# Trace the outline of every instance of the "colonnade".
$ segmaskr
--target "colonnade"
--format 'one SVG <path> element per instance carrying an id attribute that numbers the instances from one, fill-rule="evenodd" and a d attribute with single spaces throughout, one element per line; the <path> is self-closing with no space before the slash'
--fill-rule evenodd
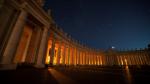
<path id="1" fill-rule="evenodd" d="M 45 67 L 45 60 L 46 52 L 48 37 L 48 33 L 50 26 L 53 22 L 53 21 L 49 15 L 41 8 L 42 0 L 40 0 L 40 4 L 39 2 L 38 4 L 39 0 L 2 0 L 0 3 L 0 13 L 1 11 L 0 18 L 0 70 L 10 69 L 15 69 L 19 66 L 23 64 L 36 67 L 39 68 Z"/>
<path id="2" fill-rule="evenodd" d="M 92 49 L 84 46 L 72 41 L 71 43 L 70 40 L 68 42 L 64 40 L 58 41 L 60 39 L 55 38 L 56 41 L 53 42 L 51 39 L 49 41 L 51 42 L 47 45 L 50 46 L 47 50 L 46 64 L 50 64 L 50 63 L 54 65 L 102 65 L 106 66 L 119 65 L 148 65 L 150 64 L 149 60 L 150 60 L 149 54 L 148 53 L 149 51 L 145 49 L 141 50 L 122 51 L 117 51 L 113 50 L 112 52 L 105 52 Z M 53 54 L 48 52 L 49 50 L 50 51 L 52 47 L 51 48 L 52 42 L 54 45 L 55 43 L 55 49 Z M 53 58 L 49 59 L 52 55 Z"/>
<path id="3" fill-rule="evenodd" d="M 130 51 L 117 51 L 107 52 L 100 50 L 91 48 L 87 46 L 80 43 L 72 38 L 60 29 L 53 20 L 51 16 L 46 13 L 41 7 L 44 1 L 42 0 L 2 0 L 2 2 L 0 2 L 0 13 L 1 11 L 0 18 L 0 69 L 14 69 L 21 64 L 24 64 L 31 65 L 38 68 L 45 67 L 45 64 L 52 65 L 105 65 L 103 66 L 112 65 L 148 65 L 150 64 L 149 59 L 150 61 L 150 52 L 149 54 L 150 49 L 146 49 Z"/>
<path id="4" fill-rule="evenodd" d="M 47 51 L 46 62 L 47 64 L 60 65 L 100 65 L 100 61 L 102 60 L 101 57 L 102 54 L 100 54 L 101 52 L 97 50 L 95 50 L 91 48 L 84 46 L 77 42 L 78 41 L 73 40 L 66 35 L 61 32 L 60 33 L 59 31 L 60 35 L 55 33 L 57 32 L 50 31 L 50 36 L 49 38 Z M 97 60 L 99 61 L 94 61 Z"/>
<path id="5" fill-rule="evenodd" d="M 58 32 L 56 32 L 50 31 L 49 39 L 48 44 L 46 60 L 46 64 L 59 65 L 102 65 L 106 66 L 119 65 L 149 65 L 150 63 L 149 61 L 150 59 L 148 52 L 149 52 L 148 49 L 143 49 L 137 50 L 121 51 L 113 50 L 110 52 L 106 52 L 99 50 L 93 49 L 86 46 L 82 45 L 68 36 L 63 33 L 63 32 L 56 28 Z"/>
<path id="6" fill-rule="evenodd" d="M 150 51 L 147 50 L 136 50 L 132 51 L 127 51 L 119 52 L 117 57 L 118 59 L 118 64 L 121 65 L 150 65 L 150 60 L 149 62 L 150 58 L 148 52 Z"/>

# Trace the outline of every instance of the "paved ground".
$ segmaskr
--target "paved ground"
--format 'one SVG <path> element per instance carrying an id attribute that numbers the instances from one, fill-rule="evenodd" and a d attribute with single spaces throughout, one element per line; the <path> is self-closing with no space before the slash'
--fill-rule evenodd
<path id="1" fill-rule="evenodd" d="M 40 69 L 32 68 L 23 68 L 15 70 L 7 71 L 0 71 L 0 77 L 1 84 L 11 83 L 16 84 L 29 84 L 27 83 L 34 84 L 150 84 L 150 66 L 134 67 L 122 67 L 124 68 L 116 67 L 95 67 L 97 66 L 91 67 L 83 67 L 79 66 L 81 67 L 57 67 Z"/>
<path id="2" fill-rule="evenodd" d="M 58 83 L 55 79 L 49 72 L 47 69 L 43 69 L 27 68 L 22 68 L 24 69 L 20 69 L 9 71 L 0 71 L 0 78 L 1 76 L 0 81 L 2 82 L 3 80 L 3 83 L 0 84 L 8 84 L 6 83 L 11 84 L 9 83 L 16 84 L 58 84 Z"/>
<path id="3" fill-rule="evenodd" d="M 96 67 L 95 69 L 95 65 L 94 67 L 90 67 L 84 68 L 86 67 L 81 67 L 75 68 L 69 67 L 63 68 L 65 67 L 60 68 L 56 68 L 58 72 L 59 71 L 61 72 L 70 78 L 74 80 L 80 84 L 150 84 L 150 67 L 148 66 L 136 67 L 138 66 L 125 66 L 122 68 L 117 66 L 116 68 L 116 66 L 108 67 Z"/>

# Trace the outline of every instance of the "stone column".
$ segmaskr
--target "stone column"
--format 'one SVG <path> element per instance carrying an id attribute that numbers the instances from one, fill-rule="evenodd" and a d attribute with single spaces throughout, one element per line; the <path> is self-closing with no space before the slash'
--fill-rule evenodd
<path id="1" fill-rule="evenodd" d="M 82 65 L 83 59 L 82 61 L 83 51 L 81 49 L 80 56 L 80 65 Z"/>
<path id="2" fill-rule="evenodd" d="M 78 65 L 80 65 L 80 59 L 81 61 L 80 57 L 81 53 L 80 55 L 81 52 L 79 48 L 78 50 Z"/>
<path id="3" fill-rule="evenodd" d="M 90 54 L 88 49 L 87 54 L 87 65 L 89 65 L 90 61 Z"/>
<path id="4" fill-rule="evenodd" d="M 95 65 L 97 65 L 98 61 L 97 60 L 97 56 L 95 51 Z"/>
<path id="5" fill-rule="evenodd" d="M 89 65 L 89 51 L 87 49 L 87 57 L 86 55 L 87 59 L 87 65 Z"/>
<path id="6" fill-rule="evenodd" d="M 82 65 L 84 65 L 84 50 L 82 48 Z"/>
<path id="7" fill-rule="evenodd" d="M 58 52 L 57 62 L 58 66 L 60 63 L 61 51 L 61 43 L 62 43 L 60 39 L 59 43 Z"/>
<path id="8" fill-rule="evenodd" d="M 89 57 L 89 65 L 93 64 L 92 63 L 92 54 L 90 50 Z"/>
<path id="9" fill-rule="evenodd" d="M 91 51 L 89 51 L 89 65 L 91 65 Z"/>
<path id="10" fill-rule="evenodd" d="M 33 30 L 29 45 L 27 52 L 26 59 L 25 58 L 26 62 L 27 63 L 33 64 L 36 63 L 39 49 L 40 45 L 41 38 L 42 34 L 42 29 L 38 26 L 37 25 L 35 29 L 33 29 Z"/>
<path id="11" fill-rule="evenodd" d="M 62 64 L 66 65 L 65 64 L 65 60 L 66 52 L 66 47 L 64 43 L 63 47 L 64 45 L 63 55 L 62 60 Z"/>
<path id="12" fill-rule="evenodd" d="M 75 56 L 75 49 L 73 45 L 72 50 L 72 64 L 75 65 L 75 59 L 76 61 Z"/>
<path id="13" fill-rule="evenodd" d="M 78 52 L 78 48 L 76 48 L 76 62 L 77 66 L 79 63 L 78 60 L 79 62 L 78 56 L 79 56 Z"/>
<path id="14" fill-rule="evenodd" d="M 94 52 L 92 50 L 92 65 L 94 65 Z"/>
<path id="15" fill-rule="evenodd" d="M 68 65 L 68 53 L 69 49 L 67 44 L 65 54 L 65 64 Z"/>
<path id="16" fill-rule="evenodd" d="M 68 56 L 67 61 L 67 65 L 70 65 L 70 60 L 71 62 L 70 57 L 70 45 L 68 45 Z"/>
<path id="17" fill-rule="evenodd" d="M 74 47 L 72 45 L 72 65 L 74 65 L 74 59 L 75 61 L 74 56 Z"/>
<path id="18" fill-rule="evenodd" d="M 87 65 L 88 56 L 87 55 L 87 50 L 85 50 L 85 65 Z"/>
<path id="19" fill-rule="evenodd" d="M 44 65 L 43 59 L 45 58 L 46 54 L 45 55 L 46 51 L 47 47 L 46 48 L 47 44 L 48 38 L 47 40 L 48 36 L 48 30 L 49 29 L 45 28 L 44 29 L 41 41 L 40 45 L 37 59 L 36 66 L 37 67 L 41 68 L 45 66 Z"/>
<path id="20" fill-rule="evenodd" d="M 143 64 L 140 54 L 139 53 L 139 57 L 141 65 Z M 142 54 L 142 56 L 143 56 L 143 55 Z M 131 60 L 130 59 L 130 61 L 131 61 Z"/>
<path id="21" fill-rule="evenodd" d="M 16 24 L 15 24 L 9 39 L 4 52 L 2 59 L 1 64 L 5 64 L 5 65 L 1 67 L 8 69 L 11 69 L 17 66 L 15 65 L 10 65 L 9 67 L 9 64 L 12 64 L 12 60 L 18 45 L 18 44 L 21 34 L 22 33 L 25 22 L 25 20 L 27 16 L 27 15 L 26 11 L 22 10 L 19 16 L 17 22 L 16 20 Z"/>
<path id="22" fill-rule="evenodd" d="M 75 47 L 75 65 L 77 65 L 77 47 Z"/>
<path id="23" fill-rule="evenodd" d="M 65 65 L 67 65 L 67 59 L 68 55 L 67 57 L 68 53 L 67 50 L 68 52 L 68 46 L 67 48 L 68 45 L 65 46 L 65 50 L 64 53 L 65 51 L 64 55 L 65 53 L 64 60 Z"/>
<path id="24" fill-rule="evenodd" d="M 73 52 L 73 65 L 76 65 L 76 47 L 74 45 Z"/>
<path id="25" fill-rule="evenodd" d="M 85 51 L 83 51 L 83 65 L 85 65 Z"/>
<path id="26" fill-rule="evenodd" d="M 121 65 L 120 59 L 120 55 L 115 56 L 117 57 L 117 65 Z"/>
<path id="27" fill-rule="evenodd" d="M 53 36 L 52 41 L 52 45 L 50 53 L 51 54 L 50 57 L 50 65 L 53 65 L 53 63 L 55 52 L 55 42 L 56 38 L 54 33 Z"/>
<path id="28" fill-rule="evenodd" d="M 103 65 L 103 61 L 102 57 L 104 56 L 100 55 L 100 61 L 99 59 L 100 65 Z"/>
<path id="29" fill-rule="evenodd" d="M 70 46 L 69 51 L 70 55 L 69 53 L 69 65 L 72 65 L 72 47 Z"/>
<path id="30" fill-rule="evenodd" d="M 94 59 L 93 50 L 91 53 L 92 62 L 92 66 L 94 63 Z"/>

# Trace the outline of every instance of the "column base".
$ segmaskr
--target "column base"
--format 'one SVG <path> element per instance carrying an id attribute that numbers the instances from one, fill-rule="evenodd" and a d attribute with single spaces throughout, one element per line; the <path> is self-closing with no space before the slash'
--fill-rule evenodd
<path id="1" fill-rule="evenodd" d="M 45 68 L 45 64 L 35 64 L 34 67 L 37 68 Z"/>
<path id="2" fill-rule="evenodd" d="M 15 70 L 17 68 L 17 64 L 0 64 L 0 70 Z"/>

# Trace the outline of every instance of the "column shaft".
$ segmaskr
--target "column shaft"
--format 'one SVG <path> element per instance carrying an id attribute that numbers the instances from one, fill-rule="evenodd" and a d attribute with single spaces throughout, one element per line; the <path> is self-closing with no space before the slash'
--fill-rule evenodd
<path id="1" fill-rule="evenodd" d="M 14 26 L 14 27 L 11 34 L 6 47 L 3 55 L 1 63 L 4 64 L 8 64 L 12 62 L 12 59 L 14 55 L 17 48 L 18 43 L 22 32 L 23 31 L 23 27 L 25 23 L 25 21 L 27 14 L 24 10 L 22 10 L 15 25 Z"/>

